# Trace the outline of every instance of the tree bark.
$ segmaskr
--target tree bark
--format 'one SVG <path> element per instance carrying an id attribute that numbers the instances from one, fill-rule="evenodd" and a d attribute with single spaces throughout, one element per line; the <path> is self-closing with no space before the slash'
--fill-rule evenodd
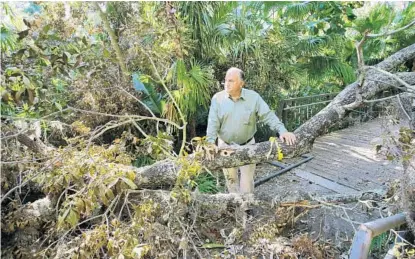
<path id="1" fill-rule="evenodd" d="M 52 148 L 49 147 L 43 143 L 43 142 L 35 138 L 33 141 L 31 138 L 24 134 L 20 134 L 17 136 L 17 140 L 21 143 L 26 146 L 30 149 L 37 153 L 44 155 L 46 155 Z"/>
<path id="2" fill-rule="evenodd" d="M 110 36 L 111 44 L 115 51 L 117 58 L 118 59 L 122 74 L 122 78 L 126 80 L 127 82 L 129 73 L 127 67 L 126 68 L 126 63 L 121 50 L 119 46 L 117 37 L 114 32 L 114 31 L 111 27 L 110 23 L 107 17 L 106 12 L 105 14 L 96 2 L 95 6 L 99 12 L 102 21 L 105 29 L 109 35 Z"/>
<path id="3" fill-rule="evenodd" d="M 383 74 L 371 70 L 371 74 L 367 73 L 364 84 L 360 90 L 357 81 L 349 85 L 335 97 L 331 103 L 305 123 L 298 128 L 295 132 L 298 136 L 300 140 L 297 146 L 305 146 L 309 143 L 312 143 L 316 137 L 324 133 L 332 125 L 346 116 L 348 112 L 343 106 L 353 103 L 356 99 L 356 94 L 359 89 L 363 99 L 368 99 L 372 97 L 377 93 L 395 86 L 396 87 L 401 85 L 395 80 Z M 415 59 L 415 44 L 413 44 L 397 52 L 375 66 L 376 68 L 391 72 L 399 67 L 400 65 L 409 60 Z M 415 76 L 414 72 L 408 72 L 406 73 L 396 73 L 400 78 L 412 85 L 414 84 Z"/>

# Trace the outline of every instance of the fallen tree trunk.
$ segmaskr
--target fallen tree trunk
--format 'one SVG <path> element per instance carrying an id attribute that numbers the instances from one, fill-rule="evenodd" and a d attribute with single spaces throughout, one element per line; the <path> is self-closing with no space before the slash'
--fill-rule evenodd
<path id="1" fill-rule="evenodd" d="M 304 147 L 313 142 L 315 138 L 327 131 L 330 127 L 343 118 L 350 112 L 350 111 L 343 107 L 356 101 L 356 95 L 359 90 L 362 100 L 373 98 L 379 92 L 395 87 L 401 86 L 401 84 L 391 77 L 373 70 L 371 70 L 371 74 L 367 74 L 363 86 L 359 86 L 358 82 L 355 82 L 349 85 L 334 98 L 330 104 L 298 128 L 295 132 L 299 139 L 297 146 Z M 415 59 L 415 44 L 413 44 L 397 52 L 375 66 L 376 68 L 391 72 L 405 62 L 409 60 Z M 415 85 L 415 76 L 414 72 L 405 72 L 395 74 L 410 85 Z"/>
<path id="2" fill-rule="evenodd" d="M 334 98 L 332 102 L 317 114 L 299 127 L 295 132 L 299 140 L 296 147 L 301 147 L 303 148 L 309 146 L 319 136 L 325 133 L 329 128 L 342 119 L 351 111 L 343 107 L 356 101 L 356 93 L 359 87 L 357 81 L 347 87 Z M 370 75 L 365 79 L 365 83 L 361 90 L 362 100 L 366 100 L 372 98 L 378 93 L 391 88 L 400 86 L 401 84 L 392 78 L 384 74 L 375 72 L 374 74 Z M 415 84 L 415 72 L 403 72 L 395 74 L 400 78 L 410 84 Z M 296 153 L 301 151 L 301 148 L 297 148 Z"/>
<path id="3" fill-rule="evenodd" d="M 253 196 L 248 194 L 242 195 L 232 193 L 226 194 L 221 193 L 219 194 L 203 194 L 196 192 L 191 192 L 191 204 L 187 204 L 179 202 L 173 197 L 171 192 L 163 190 L 139 190 L 137 191 L 131 191 L 128 196 L 128 200 L 133 204 L 142 204 L 140 203 L 151 201 L 159 205 L 160 219 L 166 220 L 172 216 L 179 217 L 183 216 L 189 213 L 189 209 L 193 210 L 197 210 L 197 213 L 211 220 L 219 220 L 224 214 L 231 215 L 241 209 L 248 208 L 250 205 L 255 203 Z M 173 211 L 176 215 L 171 215 Z M 176 209 L 172 210 L 174 206 Z"/>

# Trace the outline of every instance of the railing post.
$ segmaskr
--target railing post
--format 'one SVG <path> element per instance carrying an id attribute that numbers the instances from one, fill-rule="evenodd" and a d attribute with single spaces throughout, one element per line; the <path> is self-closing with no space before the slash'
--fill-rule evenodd
<path id="1" fill-rule="evenodd" d="M 283 98 L 279 103 L 277 111 L 277 115 L 279 119 L 280 117 L 281 121 L 283 118 L 283 114 L 285 106 L 285 101 Z"/>

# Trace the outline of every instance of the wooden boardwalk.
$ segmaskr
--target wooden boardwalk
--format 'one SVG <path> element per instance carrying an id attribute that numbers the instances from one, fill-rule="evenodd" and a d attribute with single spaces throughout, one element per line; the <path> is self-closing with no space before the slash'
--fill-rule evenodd
<path id="1" fill-rule="evenodd" d="M 360 192 L 382 191 L 386 190 L 389 183 L 401 176 L 403 171 L 402 167 L 399 163 L 386 160 L 384 156 L 376 153 L 376 144 L 382 144 L 387 132 L 386 119 L 377 119 L 325 135 L 317 139 L 314 144 L 311 154 L 315 158 L 310 161 L 257 187 L 255 191 L 257 197 L 262 197 L 265 199 L 272 199 L 278 196 L 288 197 L 294 193 L 313 193 L 314 195 L 349 194 Z M 279 170 L 280 168 L 267 164 L 262 164 L 257 166 L 257 172 L 256 179 Z M 392 127 L 392 131 L 397 131 L 399 127 Z M 387 129 L 391 130 L 390 125 Z"/>

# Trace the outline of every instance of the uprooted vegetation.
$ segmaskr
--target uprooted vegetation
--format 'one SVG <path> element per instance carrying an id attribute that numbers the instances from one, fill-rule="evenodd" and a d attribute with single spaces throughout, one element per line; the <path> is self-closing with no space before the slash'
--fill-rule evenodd
<path id="1" fill-rule="evenodd" d="M 354 204 L 341 204 L 342 199 L 303 196 L 290 200 L 267 202 L 256 196 L 225 194 L 221 169 L 272 160 L 277 154 L 276 141 L 267 141 L 244 147 L 216 150 L 209 149 L 203 137 L 195 137 L 204 134 L 209 99 L 220 87 L 224 71 L 230 66 L 240 66 L 246 73 L 248 86 L 259 92 L 274 109 L 282 97 L 341 91 L 326 107 L 295 131 L 299 141 L 294 148 L 277 142 L 286 157 L 296 157 L 310 150 L 314 139 L 347 116 L 354 108 L 364 106 L 384 90 L 395 88 L 403 93 L 397 96 L 407 107 L 413 98 L 415 46 L 413 42 L 413 2 L 398 11 L 387 5 L 376 6 L 358 17 L 353 13 L 362 3 L 311 2 L 295 4 L 216 2 L 191 3 L 181 2 L 124 2 L 95 4 L 79 3 L 31 3 L 16 5 L 2 3 L 2 10 L 7 18 L 1 25 L 1 111 L 2 115 L 1 150 L 1 203 L 2 257 L 7 258 L 198 258 L 245 258 L 262 257 L 297 258 L 338 258 L 347 253 L 351 237 L 344 237 L 342 245 L 324 237 L 325 229 L 310 232 L 303 226 L 317 219 L 308 215 L 319 212 L 345 217 L 356 209 L 362 208 L 381 217 L 403 210 L 414 211 L 413 129 L 402 130 L 402 136 L 390 142 L 389 156 L 404 163 L 406 170 L 403 192 L 393 190 L 385 197 L 353 197 Z M 345 32 L 351 23 L 354 31 L 350 37 Z M 360 49 L 354 50 L 353 43 L 360 40 Z M 361 75 L 356 83 L 355 69 Z M 396 207 L 400 200 L 404 206 Z"/>
<path id="2" fill-rule="evenodd" d="M 175 182 L 153 190 L 138 188 L 144 182 L 137 177 L 143 177 L 130 165 L 132 161 L 129 146 L 133 140 L 127 133 L 109 145 L 97 146 L 81 139 L 68 140 L 75 147 L 49 150 L 46 163 L 26 163 L 26 178 L 31 181 L 23 187 L 23 191 L 17 189 L 12 195 L 16 195 L 12 201 L 4 203 L 2 221 L 4 256 L 27 258 L 34 255 L 58 258 L 71 257 L 77 258 L 106 257 L 150 257 L 169 258 L 173 257 L 230 258 L 251 258 L 255 256 L 278 256 L 284 258 L 337 258 L 347 253 L 352 237 L 345 238 L 339 243 L 326 237 L 325 229 L 308 233 L 307 223 L 314 221 L 318 226 L 320 218 L 309 218 L 311 212 L 321 210 L 336 217 L 341 216 L 349 224 L 353 224 L 349 217 L 354 212 L 363 210 L 378 217 L 390 215 L 400 210 L 396 205 L 400 198 L 399 183 L 393 185 L 385 197 L 373 196 L 341 197 L 292 197 L 292 201 L 285 200 L 268 202 L 246 195 L 199 193 L 197 186 L 197 176 L 204 172 L 202 163 L 184 157 L 175 161 L 179 168 Z M 30 198 L 24 197 L 26 187 L 49 194 L 43 197 Z M 248 208 L 254 208 L 254 215 L 249 215 L 244 211 Z M 385 154 L 392 154 L 388 150 L 394 146 L 384 146 Z M 392 240 L 392 236 L 380 242 L 386 243 Z M 23 201 L 23 207 L 16 204 L 19 200 Z M 30 153 L 24 146 L 20 148 Z"/>

